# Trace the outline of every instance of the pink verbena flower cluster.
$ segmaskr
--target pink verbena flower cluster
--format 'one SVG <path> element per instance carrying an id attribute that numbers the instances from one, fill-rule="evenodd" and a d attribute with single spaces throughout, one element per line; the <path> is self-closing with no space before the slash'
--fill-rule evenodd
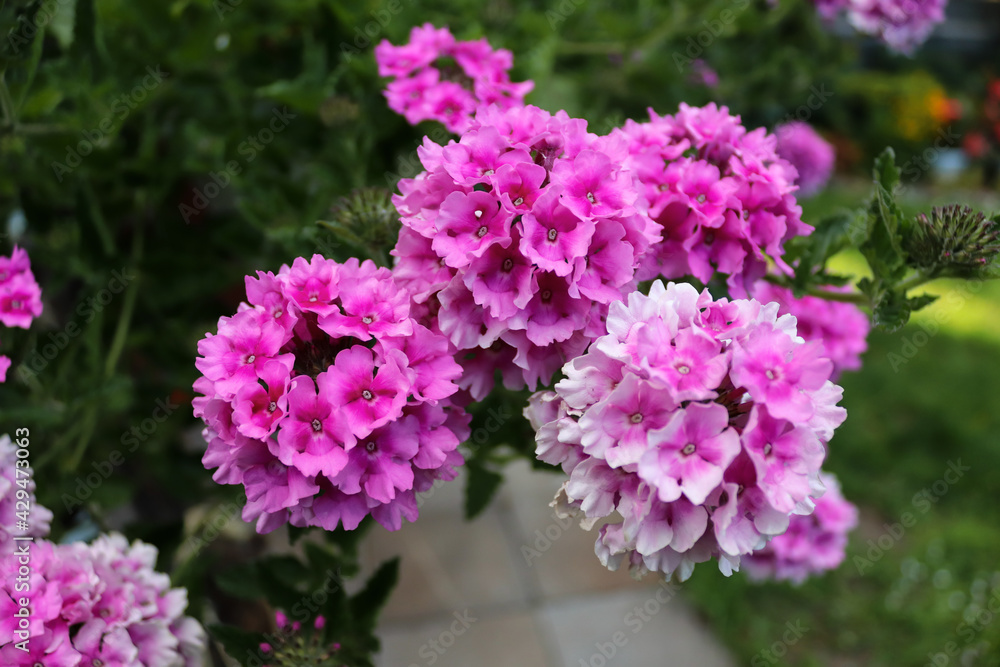
<path id="1" fill-rule="evenodd" d="M 947 0 L 814 0 L 819 13 L 824 19 L 831 20 L 842 11 L 846 13 L 848 22 L 858 31 L 882 39 L 891 49 L 909 54 L 927 39 L 938 23 L 944 22 Z"/>
<path id="2" fill-rule="evenodd" d="M 485 38 L 474 41 L 457 41 L 447 28 L 435 29 L 430 23 L 412 29 L 409 43 L 396 47 L 385 39 L 374 49 L 380 76 L 392 78 L 384 93 L 390 108 L 402 115 L 413 125 L 425 120 L 439 120 L 449 131 L 460 133 L 469 128 L 474 113 L 481 106 L 496 105 L 501 109 L 523 106 L 525 96 L 534 86 L 533 81 L 511 82 L 508 73 L 514 62 L 510 50 L 494 50 Z"/>
<path id="3" fill-rule="evenodd" d="M 747 133 L 738 116 L 730 115 L 727 108 L 710 104 L 699 109 L 682 103 L 677 114 L 660 117 L 650 109 L 651 121 L 640 123 L 630 120 L 612 134 L 627 139 L 630 153 L 625 165 L 638 174 L 650 217 L 663 226 L 663 239 L 645 259 L 641 279 L 659 276 L 672 280 L 691 275 L 706 284 L 717 271 L 727 275 L 731 294 L 745 296 L 747 287 L 766 272 L 768 255 L 783 271 L 788 269 L 782 258 L 784 242 L 793 236 L 808 234 L 813 229 L 801 221 L 801 209 L 795 201 L 795 169 L 775 152 L 775 138 L 762 128 Z"/>
<path id="4" fill-rule="evenodd" d="M 785 532 L 791 515 L 810 513 L 822 489 L 819 473 L 827 442 L 847 413 L 837 405 L 843 390 L 828 380 L 833 364 L 821 356 L 822 347 L 796 337 L 794 317 L 777 315 L 777 305 L 748 300 L 713 300 L 707 290 L 699 294 L 691 285 L 654 282 L 648 297 L 636 292 L 611 307 L 607 320 L 608 334 L 596 340 L 588 352 L 567 364 L 554 392 L 536 392 L 525 412 L 537 432 L 537 457 L 544 462 L 561 465 L 570 476 L 557 497 L 557 508 L 583 513 L 582 525 L 588 529 L 618 513 L 624 521 L 601 526 L 595 548 L 603 564 L 615 570 L 624 562 L 635 572 L 657 571 L 687 579 L 696 563 L 717 557 L 724 573 L 738 569 L 741 557 L 763 547 L 769 537 Z"/>
<path id="5" fill-rule="evenodd" d="M 0 324 L 7 327 L 16 327 L 27 329 L 34 318 L 38 317 L 42 312 L 41 291 L 31 271 L 30 260 L 26 251 L 16 246 L 10 256 L 0 256 Z M 0 354 L 0 382 L 4 382 L 11 363 L 9 357 Z"/>
<path id="6" fill-rule="evenodd" d="M 774 579 L 791 581 L 799 585 L 812 574 L 821 574 L 836 568 L 844 561 L 849 532 L 858 525 L 858 509 L 843 497 L 836 477 L 823 472 L 821 480 L 826 489 L 822 497 L 815 501 L 815 510 L 810 516 L 792 516 L 787 531 L 773 538 L 762 550 L 752 553 L 744 561 L 747 574 L 754 580 Z"/>
<path id="7" fill-rule="evenodd" d="M 395 283 L 389 270 L 353 258 L 343 265 L 315 254 L 311 260 L 299 258 L 276 274 L 260 272 L 246 278 L 247 301 L 234 316 L 220 318 L 217 332 L 199 341 L 196 366 L 203 374 L 193 386 L 202 396 L 194 400 L 195 415 L 205 420 L 208 445 L 203 462 L 218 483 L 244 485 L 247 497 L 242 518 L 257 521 L 258 532 L 269 532 L 287 521 L 294 525 L 354 529 L 368 513 L 388 529 L 400 529 L 402 517 L 414 520 L 418 514 L 415 493 L 428 489 L 438 479 L 452 479 L 463 460 L 456 447 L 468 434 L 468 416 L 450 401 L 462 370 L 451 355 L 447 339 L 417 323 L 410 315 L 410 296 Z"/>
<path id="8" fill-rule="evenodd" d="M 17 448 L 9 435 L 5 434 L 0 437 L 0 559 L 15 550 L 15 537 L 43 537 L 48 535 L 53 516 L 51 511 L 35 502 L 35 484 L 31 469 L 27 467 L 19 467 L 19 463 L 28 459 L 20 459 L 16 456 Z M 29 520 L 22 523 L 17 516 L 26 506 Z M 27 524 L 28 529 L 18 529 L 19 524 Z"/>
<path id="9" fill-rule="evenodd" d="M 426 139 L 418 153 L 425 170 L 415 178 L 402 180 L 394 200 L 404 226 L 393 254 L 398 259 L 394 272 L 461 353 L 466 372 L 461 382 L 478 401 L 491 389 L 495 369 L 503 370 L 505 384 L 513 388 L 547 382 L 562 364 L 584 351 L 591 339 L 602 332 L 607 305 L 633 289 L 640 257 L 658 237 L 658 227 L 644 214 L 633 174 L 622 166 L 627 156 L 623 140 L 587 133 L 586 121 L 528 106 L 502 112 L 495 108 L 481 110 L 460 141 L 441 146 Z"/>
<path id="10" fill-rule="evenodd" d="M 794 166 L 797 172 L 795 183 L 799 188 L 799 196 L 808 197 L 820 192 L 826 185 L 833 171 L 835 160 L 835 152 L 833 146 L 822 138 L 809 124 L 797 120 L 778 126 L 775 130 L 777 154 Z"/>
<path id="11" fill-rule="evenodd" d="M 832 377 L 836 379 L 844 370 L 858 370 L 861 366 L 861 356 L 867 349 L 867 337 L 870 330 L 870 322 L 868 316 L 854 304 L 837 302 L 813 296 L 795 297 L 791 290 L 762 281 L 753 287 L 753 297 L 763 303 L 775 302 L 779 305 L 778 315 L 790 314 L 797 319 L 797 334 L 807 341 L 818 341 L 823 347 L 823 356 L 831 360 L 834 366 Z M 838 288 L 828 286 L 827 291 L 845 293 L 852 291 L 850 287 Z"/>
<path id="12" fill-rule="evenodd" d="M 184 615 L 187 605 L 187 590 L 170 586 L 169 576 L 155 571 L 156 547 L 136 541 L 131 546 L 122 535 L 113 534 L 100 537 L 91 544 L 79 543 L 56 545 L 43 539 L 30 543 L 27 589 L 18 585 L 19 567 L 24 564 L 23 556 L 12 552 L 3 558 L 0 593 L 0 662 L 6 665 L 65 667 L 101 665 L 120 667 L 200 667 L 206 636 L 198 621 Z M 24 627 L 16 615 L 22 598 L 27 598 L 31 614 Z M 27 653 L 16 646 L 26 641 Z"/>

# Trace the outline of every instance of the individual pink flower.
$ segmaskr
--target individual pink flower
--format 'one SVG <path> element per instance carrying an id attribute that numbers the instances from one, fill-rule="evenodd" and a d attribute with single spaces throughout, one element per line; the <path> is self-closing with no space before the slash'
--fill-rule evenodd
<path id="1" fill-rule="evenodd" d="M 356 528 L 369 514 L 389 529 L 400 529 L 403 517 L 413 521 L 417 515 L 415 494 L 429 489 L 437 479 L 453 479 L 462 459 L 456 448 L 468 435 L 469 418 L 453 401 L 462 371 L 446 336 L 415 321 L 413 296 L 397 284 L 389 270 L 353 258 L 342 265 L 315 254 L 311 259 L 299 258 L 276 274 L 260 272 L 246 280 L 248 300 L 232 318 L 220 318 L 219 330 L 201 341 L 196 366 L 203 374 L 193 386 L 200 395 L 193 402 L 195 415 L 204 421 L 207 446 L 203 462 L 218 483 L 244 485 L 247 499 L 242 516 L 264 534 L 283 525 Z"/>
<path id="2" fill-rule="evenodd" d="M 7 327 L 29 328 L 32 321 L 42 313 L 41 291 L 31 271 L 29 258 L 25 250 L 15 246 L 10 256 L 0 256 L 0 324 Z M 11 365 L 11 359 L 5 355 L 0 355 L 0 383 L 5 382 L 8 369 Z"/>
<path id="3" fill-rule="evenodd" d="M 623 297 L 634 284 L 644 255 L 660 232 L 641 206 L 636 176 L 624 166 L 626 143 L 586 132 L 586 123 L 561 112 L 553 115 L 535 107 L 491 108 L 480 109 L 461 138 L 442 147 L 426 139 L 419 153 L 425 172 L 399 183 L 400 194 L 393 198 L 403 226 L 393 255 L 397 258 L 394 274 L 413 296 L 413 307 L 426 327 L 443 333 L 456 348 L 466 371 L 461 383 L 480 401 L 492 385 L 495 372 L 500 369 L 506 386 L 538 386 L 583 348 L 599 331 L 609 304 Z"/>
<path id="4" fill-rule="evenodd" d="M 531 81 L 516 83 L 510 81 L 509 72 L 513 64 L 511 52 L 502 49 L 494 50 L 485 39 L 474 41 L 456 41 L 447 28 L 436 29 L 429 23 L 412 29 L 409 43 L 396 47 L 385 39 L 375 47 L 375 57 L 381 76 L 390 78 L 385 94 L 390 107 L 402 115 L 413 125 L 425 120 L 438 120 L 451 132 L 463 132 L 469 125 L 478 107 L 493 105 L 503 109 L 522 106 L 524 97 L 534 87 Z"/>
<path id="5" fill-rule="evenodd" d="M 858 31 L 881 39 L 892 49 L 905 54 L 910 54 L 927 39 L 937 25 L 945 20 L 945 10 L 948 0 L 813 0 L 821 17 L 830 22 L 840 11 L 846 12 L 848 22 Z"/>
<path id="6" fill-rule="evenodd" d="M 556 498 L 557 512 L 580 515 L 584 528 L 602 524 L 594 549 L 603 564 L 614 570 L 623 565 L 640 573 L 651 570 L 687 579 L 696 564 L 715 558 L 724 574 L 739 569 L 741 560 L 787 529 L 790 519 L 811 513 L 822 490 L 819 472 L 826 452 L 825 446 L 847 413 L 836 405 L 842 391 L 828 379 L 832 364 L 814 356 L 816 348 L 797 337 L 793 317 L 777 315 L 777 305 L 748 300 L 715 299 L 689 285 L 655 281 L 648 296 L 635 292 L 609 309 L 605 329 L 585 354 L 566 364 L 554 392 L 536 392 L 524 413 L 537 433 L 537 456 L 548 464 L 560 465 L 569 477 Z M 767 371 L 782 379 L 780 387 Z"/>
<path id="7" fill-rule="evenodd" d="M 823 355 L 834 363 L 833 378 L 838 377 L 843 371 L 860 369 L 861 365 L 861 355 L 867 350 L 867 339 L 870 329 L 869 317 L 854 304 L 837 302 L 814 296 L 795 297 L 791 291 L 761 280 L 753 289 L 754 298 L 762 302 L 776 302 L 779 306 L 779 314 L 790 314 L 796 318 L 797 333 L 806 340 L 819 342 L 823 347 Z M 845 293 L 851 291 L 849 287 L 842 288 L 828 287 L 828 291 Z"/>
<path id="8" fill-rule="evenodd" d="M 835 476 L 825 473 L 820 476 L 826 492 L 815 500 L 815 509 L 811 515 L 792 515 L 787 531 L 775 537 L 762 549 L 748 556 L 744 562 L 748 575 L 755 580 L 773 579 L 791 581 L 799 585 L 810 576 L 833 570 L 843 562 L 848 540 L 848 533 L 858 525 L 858 512 L 856 507 L 844 499 Z"/>

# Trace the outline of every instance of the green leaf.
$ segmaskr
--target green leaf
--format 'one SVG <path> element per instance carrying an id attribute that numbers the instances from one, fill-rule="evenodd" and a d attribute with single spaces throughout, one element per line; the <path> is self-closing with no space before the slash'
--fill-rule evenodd
<path id="1" fill-rule="evenodd" d="M 213 625 L 208 628 L 212 636 L 223 645 L 227 654 L 242 664 L 248 664 L 247 658 L 258 655 L 260 651 L 260 644 L 263 640 L 263 634 L 250 632 L 232 626 L 222 625 Z"/>
<path id="2" fill-rule="evenodd" d="M 382 564 L 367 582 L 362 590 L 350 600 L 350 607 L 356 621 L 360 627 L 366 630 L 374 629 L 379 611 L 387 601 L 398 580 L 399 568 L 399 558 L 397 557 Z"/>
<path id="3" fill-rule="evenodd" d="M 230 595 L 242 599 L 257 599 L 266 596 L 261 586 L 257 566 L 254 562 L 241 565 L 228 568 L 215 576 L 215 581 L 219 588 Z"/>
<path id="4" fill-rule="evenodd" d="M 926 294 L 908 298 L 908 305 L 911 312 L 915 312 L 935 302 L 939 297 L 938 295 Z"/>
<path id="5" fill-rule="evenodd" d="M 894 151 L 891 147 L 887 147 L 875 161 L 873 174 L 875 182 L 882 186 L 887 192 L 893 193 L 900 180 L 900 172 L 895 162 L 895 155 Z"/>
<path id="6" fill-rule="evenodd" d="M 487 469 L 475 461 L 471 461 L 467 464 L 468 476 L 465 498 L 465 518 L 469 520 L 473 519 L 481 513 L 489 504 L 503 480 L 503 475 Z"/>
<path id="7" fill-rule="evenodd" d="M 897 330 L 907 323 L 911 314 L 907 299 L 900 292 L 888 292 L 874 305 L 872 321 L 874 325 L 886 331 L 892 332 Z"/>

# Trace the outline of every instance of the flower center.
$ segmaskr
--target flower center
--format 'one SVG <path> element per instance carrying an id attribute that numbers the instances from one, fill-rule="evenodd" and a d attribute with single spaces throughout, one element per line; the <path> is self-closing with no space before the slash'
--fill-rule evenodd
<path id="1" fill-rule="evenodd" d="M 311 302 L 317 302 L 318 300 L 318 296 L 315 294 L 311 294 L 309 300 Z"/>
<path id="2" fill-rule="evenodd" d="M 689 366 L 682 364 L 678 366 L 677 365 L 676 369 L 680 374 L 684 375 L 689 374 L 691 370 Z"/>
<path id="3" fill-rule="evenodd" d="M 365 448 L 368 452 L 374 452 L 376 448 L 376 444 L 373 442 L 370 442 L 366 443 Z"/>
<path id="4" fill-rule="evenodd" d="M 768 369 L 765 374 L 766 376 L 769 380 L 773 380 L 776 378 L 777 374 L 774 370 L 770 369 Z"/>
<path id="5" fill-rule="evenodd" d="M 550 229 L 548 232 L 547 236 L 550 241 L 555 241 L 558 235 L 558 233 L 556 229 Z"/>
<path id="6" fill-rule="evenodd" d="M 477 236 L 480 238 L 484 237 L 487 233 L 488 229 L 485 225 L 480 227 L 477 231 Z"/>
<path id="7" fill-rule="evenodd" d="M 316 432 L 320 432 L 322 429 L 322 424 L 318 418 L 313 420 L 312 419 L 311 425 L 312 429 Z"/>
<path id="8" fill-rule="evenodd" d="M 282 318 L 283 312 L 281 309 L 276 309 L 273 314 L 273 318 L 278 319 Z"/>
<path id="9" fill-rule="evenodd" d="M 697 199 L 698 203 L 702 204 L 706 202 L 706 198 L 705 194 L 699 194 L 696 199 Z"/>
<path id="10" fill-rule="evenodd" d="M 771 443 L 766 443 L 763 448 L 763 452 L 765 456 L 769 456 L 771 454 L 772 450 L 773 449 Z"/>
<path id="11" fill-rule="evenodd" d="M 362 391 L 362 397 L 366 399 L 367 400 L 372 400 L 373 398 L 373 394 L 370 390 L 366 389 Z"/>
<path id="12" fill-rule="evenodd" d="M 483 172 L 484 177 L 485 176 L 489 176 L 494 174 L 494 170 L 492 169 L 488 169 Z"/>
<path id="13" fill-rule="evenodd" d="M 550 290 L 543 290 L 541 293 L 541 297 L 544 302 L 548 302 L 551 299 L 552 295 L 552 291 Z"/>
<path id="14" fill-rule="evenodd" d="M 508 257 L 504 261 L 502 265 L 503 271 L 507 272 L 511 271 L 514 263 L 512 259 Z"/>
<path id="15" fill-rule="evenodd" d="M 483 214 L 482 210 L 477 209 L 474 213 L 474 217 L 475 216 L 477 220 L 481 218 Z"/>
<path id="16" fill-rule="evenodd" d="M 516 206 L 519 206 L 523 204 L 524 200 L 523 197 L 519 197 L 512 203 Z"/>
<path id="17" fill-rule="evenodd" d="M 364 316 L 361 321 L 365 324 L 371 324 L 373 321 L 373 317 L 369 316 Z"/>
<path id="18" fill-rule="evenodd" d="M 94 659 L 92 662 L 93 667 L 102 667 L 104 663 L 103 662 L 102 660 L 98 659 Z"/>
<path id="19" fill-rule="evenodd" d="M 696 450 L 696 445 L 693 443 L 688 443 L 682 450 L 682 454 L 686 456 L 693 454 Z"/>
<path id="20" fill-rule="evenodd" d="M 586 196 L 587 200 L 592 204 L 596 203 L 596 199 L 592 192 L 588 192 Z"/>
<path id="21" fill-rule="evenodd" d="M 640 413 L 636 413 L 632 415 L 630 419 L 632 423 L 637 424 L 641 423 L 643 420 L 643 415 Z"/>
<path id="22" fill-rule="evenodd" d="M 21 302 L 17 300 L 12 300 L 11 304 L 12 308 L 12 309 L 17 310 L 21 308 Z"/>
<path id="23" fill-rule="evenodd" d="M 713 233 L 709 233 L 705 235 L 704 241 L 706 245 L 710 245 L 714 242 L 715 238 L 714 234 Z"/>
<path id="24" fill-rule="evenodd" d="M 252 354 L 247 357 L 246 362 L 248 364 L 253 364 L 255 361 L 255 355 Z"/>
<path id="25" fill-rule="evenodd" d="M 269 412 L 273 412 L 275 411 L 277 407 L 276 402 L 272 401 L 269 403 L 268 410 Z"/>

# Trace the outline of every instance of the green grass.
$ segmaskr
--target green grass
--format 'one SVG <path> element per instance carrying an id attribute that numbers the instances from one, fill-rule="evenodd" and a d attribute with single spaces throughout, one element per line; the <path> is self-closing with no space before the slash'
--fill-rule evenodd
<path id="1" fill-rule="evenodd" d="M 784 584 L 753 585 L 740 575 L 727 579 L 707 565 L 699 568 L 687 586 L 689 596 L 737 656 L 740 665 L 926 665 L 934 654 L 952 649 L 955 654 L 942 664 L 1000 665 L 1000 614 L 984 611 L 977 622 L 967 623 L 995 595 L 994 609 L 1000 609 L 1000 475 L 1000 412 L 996 411 L 1000 380 L 995 371 L 1000 355 L 997 345 L 942 333 L 932 336 L 903 364 L 894 359 L 921 329 L 912 324 L 896 334 L 873 333 L 863 371 L 843 378 L 848 419 L 831 442 L 827 467 L 841 479 L 845 494 L 862 508 L 861 526 L 853 533 L 847 559 L 838 571 L 810 581 L 798 588 Z M 785 636 L 788 622 L 799 622 L 809 629 L 780 657 L 762 653 Z M 944 490 L 944 485 L 932 486 L 957 461 L 971 469 Z M 895 540 L 884 525 L 899 522 L 908 511 L 915 522 Z M 931 504 L 913 497 L 926 487 L 937 500 Z"/>

